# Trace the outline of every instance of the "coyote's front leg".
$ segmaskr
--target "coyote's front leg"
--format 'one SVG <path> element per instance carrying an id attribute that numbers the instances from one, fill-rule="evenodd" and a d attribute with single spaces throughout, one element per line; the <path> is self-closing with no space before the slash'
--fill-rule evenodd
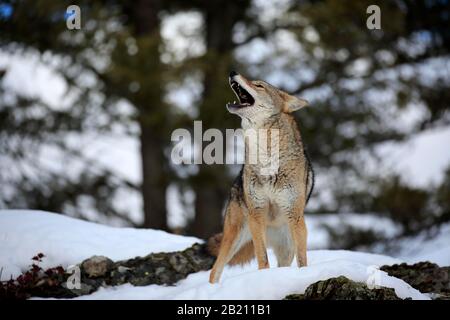
<path id="1" fill-rule="evenodd" d="M 269 268 L 269 263 L 267 255 L 266 242 L 266 231 L 265 214 L 265 210 L 258 210 L 253 209 L 249 213 L 248 219 L 249 227 L 251 233 L 254 249 L 258 264 L 258 268 L 261 269 Z"/>
<path id="2" fill-rule="evenodd" d="M 302 267 L 307 265 L 307 230 L 304 218 L 304 208 L 305 206 L 301 199 L 298 199 L 296 204 L 288 213 L 288 222 L 291 235 L 294 244 L 297 262 L 298 267 Z"/>

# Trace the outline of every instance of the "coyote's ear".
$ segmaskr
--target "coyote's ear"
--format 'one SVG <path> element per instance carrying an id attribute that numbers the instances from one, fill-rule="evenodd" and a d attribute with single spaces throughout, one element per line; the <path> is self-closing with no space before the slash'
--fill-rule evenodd
<path id="1" fill-rule="evenodd" d="M 283 112 L 287 113 L 291 113 L 300 109 L 308 105 L 308 101 L 304 99 L 293 96 L 286 93 L 283 93 L 283 98 L 285 102 L 283 108 Z"/>

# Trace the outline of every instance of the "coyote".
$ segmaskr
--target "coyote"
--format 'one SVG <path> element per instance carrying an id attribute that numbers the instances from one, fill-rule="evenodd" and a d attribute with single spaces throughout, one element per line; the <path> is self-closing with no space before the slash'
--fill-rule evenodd
<path id="1" fill-rule="evenodd" d="M 314 173 L 308 156 L 304 148 L 299 129 L 291 113 L 308 105 L 306 100 L 292 96 L 263 81 L 250 81 L 232 70 L 229 76 L 229 84 L 240 101 L 226 104 L 228 111 L 241 117 L 243 129 L 265 129 L 269 131 L 275 129 L 279 132 L 279 163 L 277 172 L 270 175 L 262 175 L 258 164 L 245 163 L 239 175 L 232 186 L 229 199 L 225 209 L 224 228 L 222 233 L 211 238 L 208 244 L 210 253 L 217 255 L 217 259 L 211 271 L 209 282 L 217 283 L 226 263 L 235 264 L 248 262 L 256 255 L 259 269 L 269 268 L 266 245 L 274 250 L 279 266 L 290 266 L 295 254 L 299 268 L 307 265 L 306 249 L 307 231 L 304 219 L 304 210 L 314 187 Z M 248 149 L 248 141 L 245 141 L 245 152 L 247 157 Z"/>

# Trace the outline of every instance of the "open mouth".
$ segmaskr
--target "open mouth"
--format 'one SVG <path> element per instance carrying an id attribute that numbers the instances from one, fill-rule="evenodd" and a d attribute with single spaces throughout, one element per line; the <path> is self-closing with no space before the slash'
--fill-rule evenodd
<path id="1" fill-rule="evenodd" d="M 236 103 L 236 101 L 227 104 L 228 107 L 239 108 L 248 107 L 253 105 L 255 101 L 255 100 L 248 91 L 247 91 L 237 82 L 233 80 L 230 80 L 230 85 L 239 100 L 239 103 Z"/>

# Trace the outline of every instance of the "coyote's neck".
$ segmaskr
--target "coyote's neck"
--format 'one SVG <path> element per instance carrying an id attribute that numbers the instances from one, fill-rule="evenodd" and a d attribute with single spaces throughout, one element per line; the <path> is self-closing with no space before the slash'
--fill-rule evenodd
<path id="1" fill-rule="evenodd" d="M 293 116 L 285 113 L 282 113 L 267 120 L 263 123 L 256 125 L 249 122 L 245 123 L 243 121 L 242 125 L 244 130 L 253 131 L 257 133 L 258 139 L 253 140 L 249 139 L 245 139 L 245 151 L 246 159 L 248 159 L 250 152 L 266 148 L 270 150 L 272 146 L 271 138 L 266 139 L 268 140 L 260 140 L 261 133 L 269 137 L 276 137 L 278 140 L 279 152 L 281 160 L 286 159 L 291 159 L 303 156 L 303 146 L 299 129 L 297 124 Z M 257 144 L 257 148 L 253 148 L 255 143 Z M 263 145 L 261 141 L 266 142 Z"/>

